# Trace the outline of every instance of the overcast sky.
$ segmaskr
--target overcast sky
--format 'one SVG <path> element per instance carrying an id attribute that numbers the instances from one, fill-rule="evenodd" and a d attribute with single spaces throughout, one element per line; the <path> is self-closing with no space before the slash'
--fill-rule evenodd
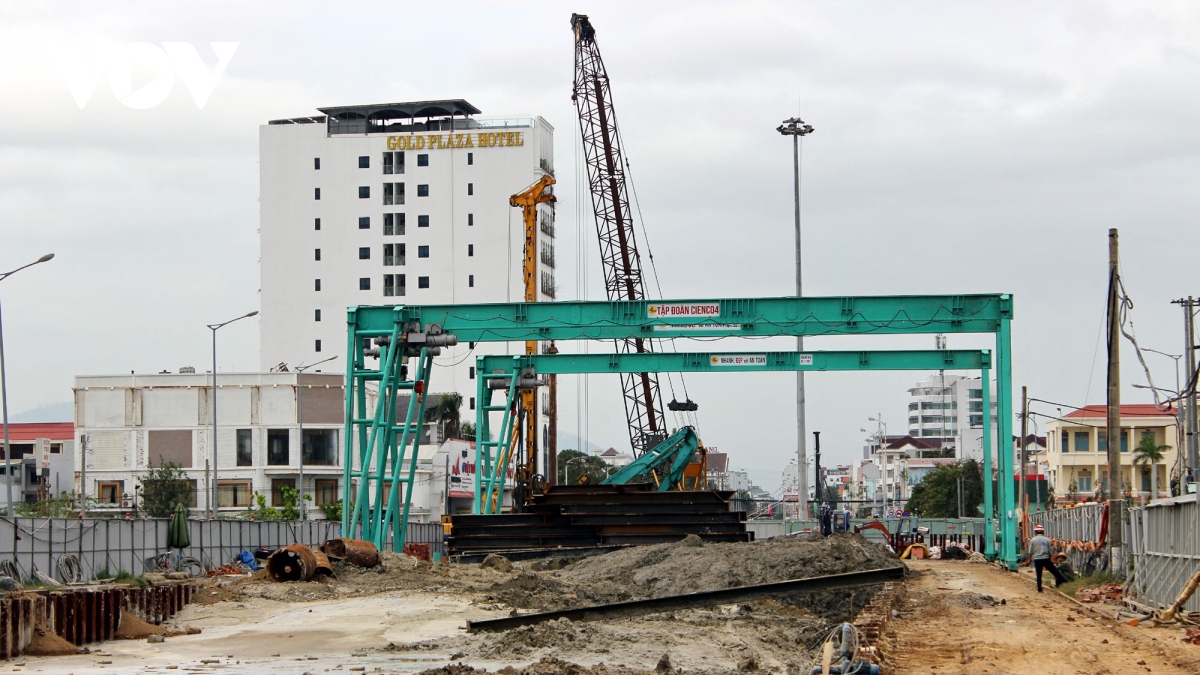
<path id="1" fill-rule="evenodd" d="M 1200 191 L 1200 9 L 1189 3 L 620 3 L 574 3 L 244 3 L 0 3 L 0 272 L 54 251 L 56 259 L 2 282 L 11 413 L 70 400 L 73 375 L 156 371 L 210 362 L 209 324 L 258 308 L 257 126 L 270 119 L 313 114 L 318 106 L 463 97 L 489 115 L 539 114 L 556 126 L 562 298 L 603 297 L 594 228 L 577 201 L 577 125 L 570 97 L 573 62 L 570 11 L 590 14 L 608 70 L 651 250 L 666 297 L 782 296 L 793 291 L 791 146 L 774 128 L 797 112 L 817 129 L 803 144 L 804 278 L 807 295 L 1014 293 L 1014 379 L 1037 397 L 1076 406 L 1104 401 L 1104 354 L 1096 349 L 1103 319 L 1108 227 L 1120 228 L 1125 286 L 1136 304 L 1131 314 L 1142 346 L 1181 353 L 1181 312 L 1169 300 L 1200 292 L 1193 261 L 1200 234 L 1194 224 Z M 690 397 L 700 403 L 700 434 L 771 489 L 795 448 L 793 375 L 689 376 Z M 200 110 L 179 78 L 161 106 L 137 111 L 117 101 L 104 78 L 80 110 L 62 75 L 98 62 L 101 44 L 191 42 L 210 69 L 217 61 L 209 42 L 240 43 L 205 106 Z M 834 463 L 860 456 L 867 417 L 881 412 L 892 433 L 906 428 L 906 391 L 923 373 L 819 374 L 809 377 L 809 429 L 822 431 L 823 450 Z M 595 377 L 589 386 L 587 436 L 597 446 L 627 444 L 617 382 Z M 258 366 L 258 325 L 247 321 L 221 332 L 220 370 L 252 370 Z M 933 348 L 933 337 L 810 341 L 812 348 Z M 575 434 L 581 401 L 572 382 L 563 383 L 561 428 Z M 1126 401 L 1149 401 L 1130 385 L 1145 379 L 1127 348 L 1122 372 Z M 1157 385 L 1174 387 L 1173 361 L 1150 354 Z M 588 287 L 580 289 L 574 264 L 580 231 L 588 262 Z M 950 347 L 987 347 L 987 339 L 951 336 Z M 710 350 L 712 343 L 681 343 L 680 349 Z M 133 90 L 154 77 L 135 70 Z M 730 341 L 721 350 L 746 351 Z"/>

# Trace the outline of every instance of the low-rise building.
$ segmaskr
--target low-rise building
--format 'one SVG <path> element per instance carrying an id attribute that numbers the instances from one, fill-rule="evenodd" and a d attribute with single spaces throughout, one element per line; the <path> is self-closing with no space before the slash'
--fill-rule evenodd
<path id="1" fill-rule="evenodd" d="M 1109 487 L 1107 453 L 1106 406 L 1092 405 L 1069 413 L 1047 424 L 1047 449 L 1045 455 L 1047 478 L 1059 502 L 1074 502 L 1086 498 L 1094 498 Z M 1129 404 L 1121 406 L 1120 457 L 1121 472 L 1120 485 L 1121 493 L 1137 499 L 1159 498 L 1171 495 L 1171 480 L 1179 474 L 1178 456 L 1179 436 L 1177 419 L 1174 410 L 1164 411 L 1151 404 Z M 1135 463 L 1136 449 L 1144 436 L 1152 438 L 1155 446 L 1169 446 L 1162 452 L 1163 460 L 1152 465 Z M 1155 485 L 1158 493 L 1152 496 Z"/>
<path id="2" fill-rule="evenodd" d="M 12 423 L 8 425 L 8 434 L 12 447 L 11 461 L 14 466 L 13 502 L 29 502 L 48 497 L 55 497 L 75 489 L 74 470 L 75 454 L 74 425 L 70 422 L 54 422 L 50 423 Z M 6 469 L 3 462 L 9 455 L 0 435 L 0 476 L 4 476 Z M 0 505 L 7 505 L 7 489 L 0 489 Z"/>
<path id="3" fill-rule="evenodd" d="M 182 372 L 143 375 L 81 376 L 75 378 L 75 434 L 84 448 L 74 455 L 79 488 L 102 509 L 127 509 L 139 505 L 139 480 L 151 468 L 172 464 L 179 467 L 193 486 L 190 508 L 208 511 L 215 479 L 218 512 L 232 516 L 254 506 L 254 493 L 265 494 L 269 506 L 282 506 L 285 485 L 313 498 L 307 502 L 308 517 L 322 517 L 322 506 L 335 504 L 343 495 L 344 376 L 333 374 L 284 372 L 219 374 L 215 400 L 211 373 Z M 416 485 L 437 485 L 427 489 L 415 489 L 409 517 L 419 521 L 438 517 L 447 494 L 444 462 L 434 462 L 442 441 L 438 424 L 425 424 L 419 447 Z M 436 404 L 438 394 L 427 395 L 426 406 Z M 214 458 L 213 415 L 218 425 Z M 304 474 L 300 485 L 301 460 Z"/>

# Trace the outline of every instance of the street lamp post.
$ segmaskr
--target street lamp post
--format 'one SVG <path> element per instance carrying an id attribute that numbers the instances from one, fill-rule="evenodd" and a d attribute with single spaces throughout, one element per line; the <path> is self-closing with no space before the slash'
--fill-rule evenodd
<path id="1" fill-rule="evenodd" d="M 797 117 L 786 119 L 776 130 L 784 136 L 791 136 L 793 140 L 794 168 L 794 211 L 796 297 L 802 297 L 802 275 L 800 197 L 800 163 L 799 140 L 814 131 L 813 127 Z M 796 375 L 796 395 L 798 496 L 800 512 L 807 517 L 808 511 L 805 402 L 805 378 L 803 370 L 797 370 Z M 803 352 L 803 336 L 797 336 L 797 352 Z"/>
<path id="2" fill-rule="evenodd" d="M 586 459 L 587 455 L 582 456 L 573 458 L 564 463 L 564 477 L 563 484 L 569 484 L 569 465 L 573 462 L 584 459 Z"/>
<path id="3" fill-rule="evenodd" d="M 302 375 L 304 371 L 315 366 L 334 360 L 338 357 L 335 355 L 311 364 L 298 366 L 294 370 L 297 374 L 297 418 L 299 427 L 300 447 L 298 488 L 300 507 L 300 520 L 306 520 L 306 509 L 304 501 L 304 440 L 302 392 L 303 392 Z"/>
<path id="4" fill-rule="evenodd" d="M 216 518 L 218 511 L 218 458 L 217 395 L 217 367 L 216 334 L 218 329 L 245 318 L 252 317 L 260 313 L 256 310 L 222 323 L 206 325 L 212 332 L 212 417 L 213 437 L 212 471 L 210 485 L 211 490 L 210 511 L 210 518 Z"/>
<path id="5" fill-rule="evenodd" d="M 2 314 L 0 314 L 0 398 L 3 416 L 3 433 L 5 460 L 5 477 L 7 496 L 6 515 L 11 518 L 14 514 L 12 487 L 11 447 L 9 435 L 8 402 L 6 383 L 6 369 L 4 355 Z M 0 281 L 28 267 L 51 260 L 55 255 L 51 253 L 42 256 L 37 260 L 0 275 Z"/>

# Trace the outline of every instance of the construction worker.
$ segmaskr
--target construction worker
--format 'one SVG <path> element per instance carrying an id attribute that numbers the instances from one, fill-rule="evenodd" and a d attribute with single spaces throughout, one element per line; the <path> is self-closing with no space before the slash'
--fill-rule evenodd
<path id="1" fill-rule="evenodd" d="M 1052 542 L 1044 533 L 1044 527 L 1039 524 L 1034 526 L 1034 537 L 1030 539 L 1029 546 L 1033 566 L 1035 570 L 1038 593 L 1043 592 L 1042 576 L 1044 570 L 1048 569 L 1055 579 L 1056 587 L 1067 582 L 1066 578 L 1060 573 L 1051 559 L 1053 546 Z"/>

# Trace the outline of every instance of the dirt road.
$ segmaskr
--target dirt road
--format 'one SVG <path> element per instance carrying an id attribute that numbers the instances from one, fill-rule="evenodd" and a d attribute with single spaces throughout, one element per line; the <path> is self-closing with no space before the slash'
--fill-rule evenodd
<path id="1" fill-rule="evenodd" d="M 1200 647 L 1180 643 L 1180 628 L 1131 627 L 1100 617 L 1050 589 L 1039 595 L 1027 577 L 1006 573 L 991 565 L 942 561 L 912 561 L 913 576 L 908 583 L 908 600 L 899 620 L 893 621 L 882 644 L 889 674 L 994 675 L 1129 675 L 1150 672 L 1160 675 L 1194 675 L 1200 671 Z M 1006 602 L 994 605 L 982 596 Z"/>

